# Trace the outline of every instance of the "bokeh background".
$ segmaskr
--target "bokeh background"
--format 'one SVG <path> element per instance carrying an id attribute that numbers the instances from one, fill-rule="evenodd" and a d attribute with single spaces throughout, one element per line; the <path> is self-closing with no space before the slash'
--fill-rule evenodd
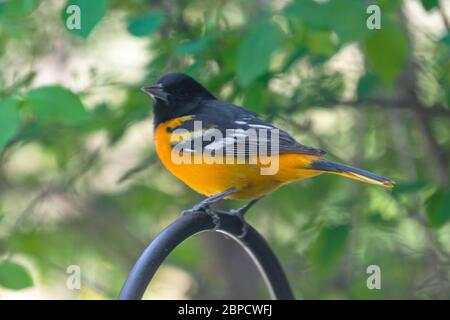
<path id="1" fill-rule="evenodd" d="M 396 188 L 388 190 L 329 175 L 291 184 L 263 199 L 246 217 L 265 237 L 279 257 L 298 299 L 450 299 L 450 193 L 449 184 L 450 126 L 450 0 L 319 1 L 305 0 L 124 1 L 102 0 L 55 1 L 17 0 L 0 2 L 0 298 L 101 299 L 116 298 L 131 266 L 149 241 L 184 210 L 203 199 L 165 171 L 154 153 L 151 100 L 138 89 L 153 82 L 164 73 L 178 71 L 189 73 L 222 99 L 243 105 L 290 131 L 300 142 L 328 150 L 330 159 L 346 162 L 397 180 Z M 269 298 L 263 282 L 247 256 L 231 240 L 209 232 L 185 241 L 167 260 L 148 289 L 145 298 Z M 378 4 L 381 9 L 381 30 L 369 30 L 366 26 L 368 4 Z M 67 30 L 67 6 L 74 3 L 81 7 L 81 30 Z M 381 290 L 369 290 L 366 285 L 368 265 L 381 267 Z M 70 290 L 66 284 L 72 264 L 81 268 L 81 290 Z M 243 203 L 233 202 L 222 206 L 237 206 Z"/>

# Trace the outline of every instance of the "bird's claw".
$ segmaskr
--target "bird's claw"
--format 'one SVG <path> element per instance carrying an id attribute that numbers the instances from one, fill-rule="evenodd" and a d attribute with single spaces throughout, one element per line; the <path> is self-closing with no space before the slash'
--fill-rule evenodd
<path id="1" fill-rule="evenodd" d="M 211 217 L 213 222 L 215 226 L 214 229 L 216 230 L 220 228 L 221 219 L 219 214 L 227 214 L 238 218 L 241 223 L 241 234 L 237 236 L 240 239 L 244 238 L 247 234 L 249 225 L 247 223 L 244 218 L 245 213 L 261 198 L 254 199 L 245 205 L 239 208 L 226 211 L 211 209 L 210 205 L 214 203 L 222 197 L 230 193 L 235 192 L 234 188 L 224 192 L 213 197 L 208 198 L 204 200 L 190 209 L 183 211 L 182 214 L 183 216 L 197 213 L 205 213 Z"/>
<path id="2" fill-rule="evenodd" d="M 207 212 L 209 209 L 209 205 L 205 205 L 201 204 L 203 205 L 196 205 L 193 207 L 189 209 L 182 211 L 182 216 L 184 216 L 197 213 L 203 212 L 207 213 Z"/>
<path id="3" fill-rule="evenodd" d="M 218 229 L 220 225 L 220 218 L 218 214 L 214 209 L 210 208 L 210 204 L 200 204 L 202 205 L 197 205 L 193 207 L 190 209 L 185 210 L 182 212 L 182 216 L 185 216 L 198 213 L 205 213 L 212 218 L 212 220 L 215 226 L 214 229 Z"/>
<path id="4" fill-rule="evenodd" d="M 247 210 L 242 210 L 242 208 L 238 209 L 232 209 L 227 213 L 236 217 L 240 220 L 242 226 L 241 230 L 241 234 L 237 236 L 240 239 L 244 238 L 247 235 L 248 229 L 249 224 L 245 221 L 244 216 L 244 215 Z"/>

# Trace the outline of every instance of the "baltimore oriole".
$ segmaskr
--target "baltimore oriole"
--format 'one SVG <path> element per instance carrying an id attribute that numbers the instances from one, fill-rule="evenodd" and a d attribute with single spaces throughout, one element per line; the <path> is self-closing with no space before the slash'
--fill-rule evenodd
<path id="1" fill-rule="evenodd" d="M 323 173 L 332 173 L 372 184 L 388 187 L 394 185 L 392 180 L 361 169 L 323 159 L 325 151 L 300 144 L 286 132 L 259 118 L 253 113 L 239 106 L 218 100 L 199 83 L 187 75 L 179 73 L 163 75 L 156 84 L 141 89 L 152 96 L 154 104 L 154 119 L 156 152 L 165 167 L 174 175 L 194 190 L 209 197 L 190 210 L 196 211 L 207 209 L 209 205 L 223 198 L 252 200 L 248 204 L 234 212 L 241 215 L 260 198 L 286 183 L 316 176 Z M 262 174 L 262 170 L 268 167 L 271 160 L 278 163 L 277 170 L 269 174 Z M 269 152 L 263 155 L 259 151 L 264 146 L 268 146 Z M 210 161 L 213 156 L 223 159 L 237 161 Z M 260 140 L 251 138 L 249 132 L 256 132 Z M 222 135 L 211 137 L 211 129 Z M 173 157 L 186 156 L 182 162 Z M 238 146 L 239 141 L 244 145 Z"/>

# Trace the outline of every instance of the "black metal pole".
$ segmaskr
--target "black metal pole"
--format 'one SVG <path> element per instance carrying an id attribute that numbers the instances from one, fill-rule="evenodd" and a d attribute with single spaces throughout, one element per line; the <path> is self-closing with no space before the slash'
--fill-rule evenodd
<path id="1" fill-rule="evenodd" d="M 145 250 L 137 261 L 130 273 L 119 295 L 119 299 L 124 300 L 137 299 L 141 299 L 148 285 L 161 264 L 168 255 L 182 242 L 191 236 L 204 231 L 216 231 L 227 235 L 239 243 L 251 257 L 260 271 L 264 279 L 273 299 L 279 299 L 290 300 L 294 299 L 293 294 L 282 268 L 278 260 L 263 237 L 252 227 L 244 222 L 234 215 L 219 211 L 214 211 L 215 215 L 211 215 L 204 212 L 195 213 L 182 216 L 167 227 L 155 238 Z M 243 231 L 244 227 L 246 231 L 242 237 Z"/>

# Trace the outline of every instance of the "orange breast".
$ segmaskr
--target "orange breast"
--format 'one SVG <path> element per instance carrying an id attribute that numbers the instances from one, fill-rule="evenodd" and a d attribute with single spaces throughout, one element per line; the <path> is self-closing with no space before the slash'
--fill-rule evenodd
<path id="1" fill-rule="evenodd" d="M 174 163 L 172 156 L 171 130 L 190 118 L 183 117 L 168 121 L 159 125 L 155 131 L 155 137 L 156 151 L 160 159 L 164 165 L 171 173 L 197 192 L 204 195 L 209 196 L 219 193 L 231 188 L 235 188 L 239 191 L 227 197 L 230 199 L 253 199 L 264 195 L 272 191 L 281 185 L 295 180 L 307 178 L 320 174 L 320 172 L 306 169 L 309 164 L 319 157 L 315 156 L 302 154 L 283 154 L 262 159 L 257 159 L 256 164 L 238 164 L 233 158 L 225 159 L 224 163 L 213 163 L 203 156 L 200 160 L 200 163 L 194 163 L 193 159 L 188 163 Z M 272 174 L 262 174 L 263 171 Z"/>

